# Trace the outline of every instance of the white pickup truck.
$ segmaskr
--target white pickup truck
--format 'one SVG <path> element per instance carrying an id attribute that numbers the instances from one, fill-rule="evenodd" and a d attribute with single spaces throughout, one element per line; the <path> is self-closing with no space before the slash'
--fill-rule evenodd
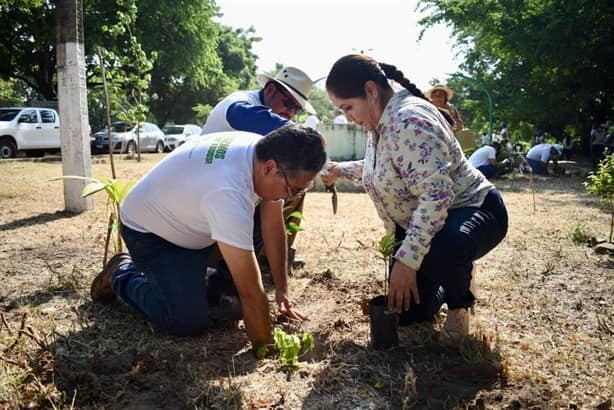
<path id="1" fill-rule="evenodd" d="M 22 151 L 29 157 L 43 156 L 45 152 L 56 152 L 60 151 L 61 144 L 60 137 L 60 122 L 58 113 L 54 109 L 31 107 L 4 107 L 0 109 L 0 158 L 16 158 L 17 152 Z"/>

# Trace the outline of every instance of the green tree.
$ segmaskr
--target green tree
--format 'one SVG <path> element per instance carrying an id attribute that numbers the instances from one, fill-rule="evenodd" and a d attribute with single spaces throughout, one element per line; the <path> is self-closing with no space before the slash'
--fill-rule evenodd
<path id="1" fill-rule="evenodd" d="M 19 87 L 28 89 L 26 95 L 30 98 L 46 99 L 51 100 L 57 98 L 55 80 L 56 71 L 55 32 L 56 23 L 55 10 L 55 3 L 43 0 L 0 0 L 0 37 L 4 45 L 0 49 L 0 79 L 18 81 L 22 83 Z"/>
<path id="2" fill-rule="evenodd" d="M 421 0 L 419 4 L 428 15 L 420 21 L 425 29 L 439 23 L 451 25 L 457 42 L 457 51 L 464 55 L 465 60 L 461 67 L 469 76 L 482 80 L 494 94 L 496 125 L 505 120 L 514 129 L 529 123 L 533 129 L 540 128 L 556 136 L 568 125 L 576 135 L 586 135 L 590 120 L 606 118 L 612 114 L 614 98 L 614 31 L 611 27 L 614 20 L 614 9 L 607 0 L 580 0 L 573 2 L 562 0 L 451 0 Z M 460 107 L 467 111 L 478 107 L 463 103 Z M 488 109 L 484 103 L 482 114 Z"/>
<path id="3" fill-rule="evenodd" d="M 607 155 L 605 159 L 600 162 L 597 171 L 589 176 L 588 180 L 585 184 L 587 192 L 598 197 L 601 204 L 610 214 L 611 218 L 609 237 L 609 242 L 612 242 L 614 230 L 614 155 Z"/>
<path id="4" fill-rule="evenodd" d="M 16 80 L 4 80 L 0 78 L 0 106 L 22 106 L 25 102 L 24 96 L 25 92 L 22 88 L 23 83 Z"/>
<path id="5" fill-rule="evenodd" d="M 250 30 L 233 30 L 212 20 L 219 11 L 213 0 L 138 0 L 139 15 L 133 26 L 133 35 L 138 38 L 144 52 L 149 56 L 156 51 L 158 56 L 151 70 L 150 95 L 151 121 L 162 123 L 169 119 L 182 121 L 195 118 L 192 107 L 198 104 L 213 104 L 232 90 L 240 88 L 254 78 L 256 57 L 251 51 L 251 43 L 261 40 Z M 17 92 L 27 99 L 56 99 L 55 0 L 0 0 L 0 35 L 6 47 L 0 47 L 0 79 L 12 82 Z M 94 128 L 103 126 L 99 87 L 101 83 L 97 67 L 96 51 L 99 47 L 121 56 L 128 45 L 117 41 L 102 29 L 114 25 L 122 5 L 114 0 L 87 0 L 84 4 L 85 47 L 90 108 L 93 107 L 91 121 Z"/>
<path id="6" fill-rule="evenodd" d="M 134 26 L 137 19 L 138 9 L 136 5 L 136 0 L 116 0 L 119 7 L 117 14 L 117 23 L 110 25 L 104 25 L 100 28 L 121 47 L 118 52 L 102 49 L 102 55 L 106 66 L 105 73 L 109 91 L 110 107 L 111 112 L 119 119 L 130 123 L 137 124 L 137 135 L 139 129 L 138 124 L 146 120 L 149 109 L 147 103 L 149 99 L 148 91 L 151 80 L 150 72 L 157 54 L 154 50 L 148 55 L 143 49 L 135 33 Z M 111 150 L 113 144 L 109 144 Z"/>

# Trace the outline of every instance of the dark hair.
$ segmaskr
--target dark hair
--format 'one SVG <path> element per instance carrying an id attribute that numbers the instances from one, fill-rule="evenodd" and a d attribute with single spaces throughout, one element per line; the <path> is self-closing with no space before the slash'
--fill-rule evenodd
<path id="1" fill-rule="evenodd" d="M 341 98 L 361 98 L 365 96 L 364 84 L 370 80 L 384 90 L 391 90 L 392 88 L 388 82 L 388 79 L 394 80 L 414 95 L 430 102 L 418 87 L 404 76 L 404 74 L 393 65 L 383 63 L 379 63 L 372 58 L 362 54 L 352 54 L 342 57 L 336 61 L 328 74 L 326 82 L 326 90 Z M 455 124 L 450 115 L 444 110 L 438 109 L 450 125 Z"/>
<path id="2" fill-rule="evenodd" d="M 324 147 L 324 137 L 316 130 L 310 127 L 305 128 L 292 124 L 288 124 L 269 133 L 257 142 L 256 147 L 256 155 L 259 161 L 264 161 L 272 159 L 278 162 L 288 174 L 295 174 L 300 171 L 304 171 L 315 174 L 319 172 L 323 167 L 327 159 L 327 154 Z"/>

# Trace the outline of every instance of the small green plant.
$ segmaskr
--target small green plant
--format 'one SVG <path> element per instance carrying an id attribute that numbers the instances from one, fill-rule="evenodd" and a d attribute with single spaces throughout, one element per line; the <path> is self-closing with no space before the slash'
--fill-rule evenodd
<path id="1" fill-rule="evenodd" d="M 279 359 L 281 362 L 283 367 L 289 369 L 300 367 L 299 356 L 313 349 L 314 345 L 313 335 L 309 332 L 302 334 L 301 336 L 289 334 L 278 328 L 275 328 L 273 333 L 274 343 L 271 345 L 260 345 L 257 349 L 257 358 L 264 358 L 271 348 L 276 349 L 279 353 Z"/>
<path id="2" fill-rule="evenodd" d="M 578 244 L 586 244 L 590 240 L 591 236 L 588 228 L 583 222 L 576 221 L 571 233 L 571 239 L 573 243 Z"/>
<path id="3" fill-rule="evenodd" d="M 287 234 L 290 235 L 295 234 L 299 232 L 305 230 L 299 224 L 300 221 L 304 219 L 304 217 L 300 211 L 295 211 L 290 214 L 286 219 L 285 223 L 286 229 Z"/>
<path id="4" fill-rule="evenodd" d="M 109 218 L 105 243 L 103 262 L 103 267 L 106 263 L 108 258 L 109 245 L 113 243 L 113 253 L 121 252 L 123 247 L 121 236 L 120 206 L 123 201 L 130 190 L 136 181 L 127 181 L 119 179 L 110 179 L 100 176 L 95 178 L 91 178 L 76 176 L 63 176 L 65 177 L 55 178 L 51 180 L 68 179 L 77 179 L 89 181 L 82 191 L 82 197 L 90 196 L 102 191 L 106 192 Z"/>
<path id="5" fill-rule="evenodd" d="M 598 197 L 599 201 L 606 210 L 610 212 L 611 220 L 609 238 L 609 242 L 612 242 L 614 227 L 614 155 L 611 154 L 606 156 L 599 164 L 597 171 L 588 176 L 588 180 L 584 183 L 588 193 Z"/>
<path id="6" fill-rule="evenodd" d="M 379 253 L 378 257 L 384 261 L 385 265 L 385 282 L 384 280 L 385 293 L 386 297 L 388 294 L 388 289 L 390 270 L 390 259 L 395 250 L 398 245 L 400 245 L 401 241 L 396 241 L 394 235 L 390 234 L 385 234 L 387 235 L 382 236 L 379 242 Z"/>

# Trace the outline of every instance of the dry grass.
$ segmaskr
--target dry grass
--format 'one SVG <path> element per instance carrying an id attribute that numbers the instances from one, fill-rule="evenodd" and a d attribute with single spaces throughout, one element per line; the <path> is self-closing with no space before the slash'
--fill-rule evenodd
<path id="1" fill-rule="evenodd" d="M 152 327 L 143 317 L 122 305 L 93 305 L 88 298 L 89 283 L 100 267 L 106 220 L 104 202 L 97 198 L 95 210 L 77 216 L 64 213 L 61 182 L 49 182 L 50 178 L 62 175 L 60 162 L 1 162 L 0 167 L 0 313 L 0 409 L 29 407 L 68 408 L 304 408 L 309 409 L 372 408 L 611 408 L 614 367 L 613 262 L 610 256 L 598 255 L 579 241 L 580 234 L 605 238 L 610 220 L 585 193 L 580 176 L 535 179 L 535 212 L 528 179 L 518 175 L 497 181 L 510 212 L 510 230 L 505 242 L 479 262 L 479 299 L 474 310 L 474 336 L 455 346 L 443 346 L 436 339 L 446 311 L 432 324 L 400 329 L 401 347 L 388 351 L 374 351 L 369 347 L 368 322 L 360 307 L 362 300 L 380 293 L 383 287 L 383 267 L 373 248 L 383 229 L 367 196 L 360 193 L 339 193 L 339 214 L 332 216 L 329 194 L 315 192 L 307 195 L 304 226 L 295 245 L 307 264 L 290 279 L 294 299 L 312 319 L 301 325 L 275 322 L 289 332 L 313 332 L 317 348 L 305 356 L 302 368 L 287 373 L 276 359 L 255 360 L 242 329 L 213 329 L 205 336 L 184 339 L 171 337 Z M 118 159 L 119 176 L 135 180 L 160 159 L 160 155 L 144 155 L 140 164 L 132 160 Z M 94 164 L 94 171 L 108 176 L 108 163 Z"/>

